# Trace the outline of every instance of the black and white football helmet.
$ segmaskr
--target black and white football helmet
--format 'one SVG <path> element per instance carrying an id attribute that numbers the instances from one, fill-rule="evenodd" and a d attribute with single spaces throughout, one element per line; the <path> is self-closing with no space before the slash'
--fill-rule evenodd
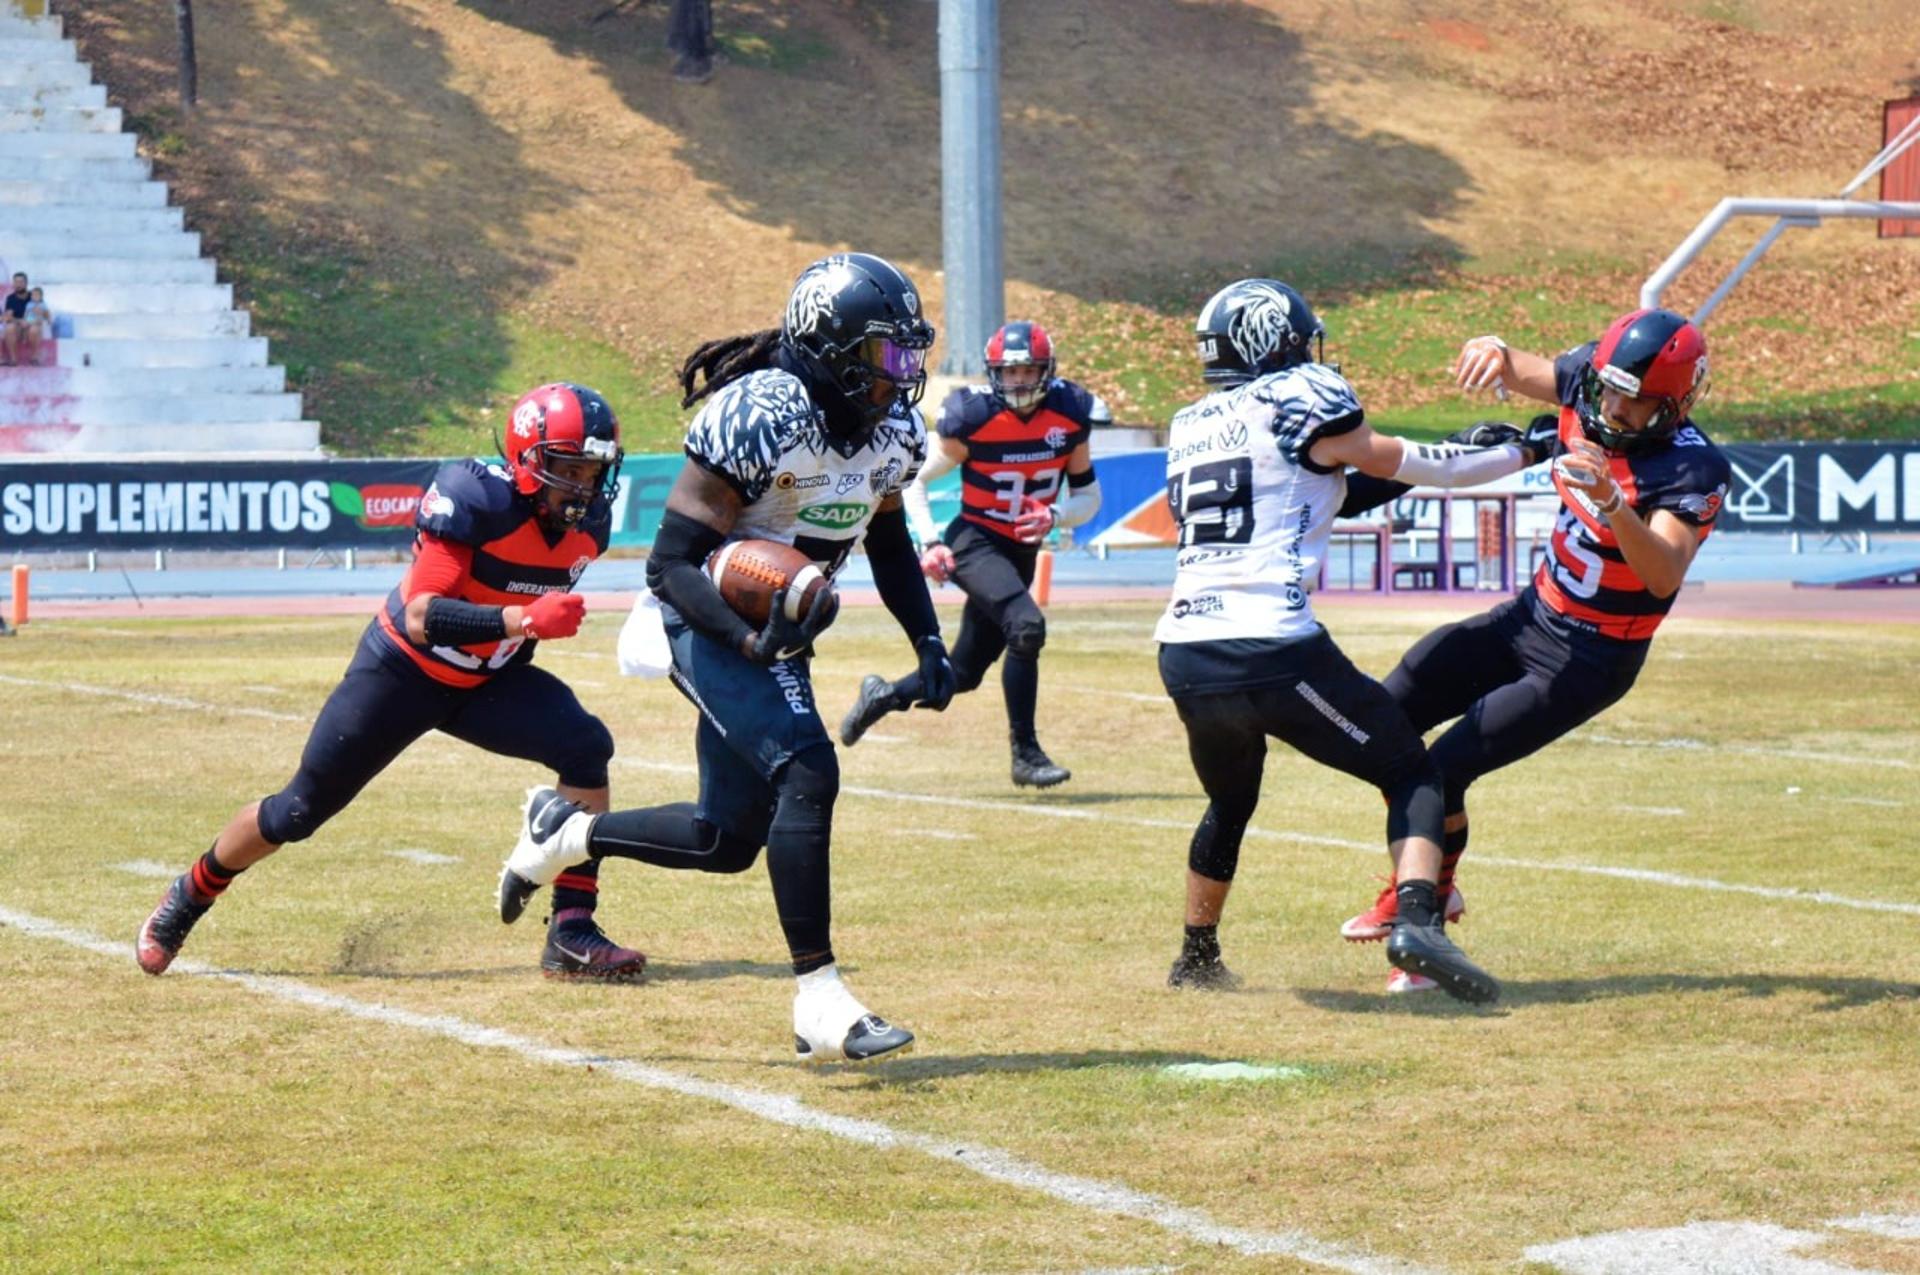
<path id="1" fill-rule="evenodd" d="M 1230 386 L 1310 361 L 1320 361 L 1320 345 L 1324 340 L 1324 327 L 1302 295 L 1290 285 L 1273 279 L 1249 278 L 1227 285 L 1209 298 L 1196 323 L 1197 350 L 1206 383 Z"/>
<path id="2" fill-rule="evenodd" d="M 936 332 L 922 315 L 918 292 L 902 271 L 882 258 L 862 252 L 828 256 L 808 266 L 796 280 L 786 307 L 781 330 L 783 343 L 845 397 L 849 406 L 869 425 L 919 401 L 926 385 L 926 357 Z M 875 404 L 871 390 L 878 381 L 892 384 L 892 398 Z"/>

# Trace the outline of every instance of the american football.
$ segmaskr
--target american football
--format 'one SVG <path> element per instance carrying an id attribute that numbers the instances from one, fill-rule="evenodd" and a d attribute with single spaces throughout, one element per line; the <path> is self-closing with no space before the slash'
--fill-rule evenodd
<path id="1" fill-rule="evenodd" d="M 707 563 L 707 573 L 729 606 L 747 622 L 759 628 L 770 618 L 773 595 L 783 588 L 788 588 L 785 609 L 788 619 L 799 623 L 832 588 L 830 580 L 810 558 L 791 545 L 769 540 L 753 539 L 730 542 L 714 552 Z"/>

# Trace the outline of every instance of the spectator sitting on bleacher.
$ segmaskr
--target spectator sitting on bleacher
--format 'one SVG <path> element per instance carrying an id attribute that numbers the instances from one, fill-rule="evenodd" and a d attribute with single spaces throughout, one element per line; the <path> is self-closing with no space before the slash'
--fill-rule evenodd
<path id="1" fill-rule="evenodd" d="M 39 338 L 37 329 L 29 330 L 26 316 L 31 299 L 27 275 L 16 272 L 13 276 L 13 289 L 4 298 L 4 331 L 0 333 L 0 350 L 4 351 L 6 365 L 19 366 L 21 349 L 25 347 L 30 357 L 38 351 Z"/>
<path id="2" fill-rule="evenodd" d="M 31 291 L 24 321 L 29 361 L 38 363 L 37 354 L 53 337 L 53 316 L 44 299 L 44 289 L 35 286 Z"/>

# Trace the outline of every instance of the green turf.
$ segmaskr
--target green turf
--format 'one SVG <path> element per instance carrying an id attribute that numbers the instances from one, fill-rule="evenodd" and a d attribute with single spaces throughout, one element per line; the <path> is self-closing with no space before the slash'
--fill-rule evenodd
<path id="1" fill-rule="evenodd" d="M 1915 906 L 1906 826 L 1920 808 L 1920 635 L 1889 627 L 1688 620 L 1683 599 L 1633 693 L 1585 730 L 1475 787 L 1462 943 L 1507 983 L 1496 1009 L 1384 997 L 1381 948 L 1341 943 L 1338 923 L 1372 897 L 1383 818 L 1377 794 L 1277 750 L 1221 937 L 1248 989 L 1217 997 L 1168 992 L 1189 827 L 1203 809 L 1171 708 L 1157 697 L 1148 606 L 1055 607 L 1044 665 L 1041 737 L 1075 779 L 1042 797 L 1012 791 L 995 683 L 942 714 L 890 718 L 847 751 L 834 842 L 836 947 L 856 991 L 921 1037 L 916 1053 L 872 1070 L 796 1068 L 789 1045 L 790 980 L 763 870 L 722 878 L 607 864 L 602 919 L 653 958 L 648 982 L 629 988 L 560 987 L 537 978 L 538 910 L 511 929 L 490 916 L 493 881 L 533 768 L 435 736 L 420 742 L 322 833 L 246 874 L 192 938 L 189 958 L 776 1095 L 836 1114 L 996 1148 L 1046 1168 L 1145 1190 L 1238 1227 L 1291 1231 L 1450 1271 L 1512 1271 L 1528 1246 L 1623 1229 L 1748 1219 L 1795 1227 L 1862 1212 L 1915 1213 L 1920 1191 L 1920 1103 L 1910 1079 L 1920 991 L 1906 961 L 1920 917 L 1551 869 L 1596 865 Z M 713 1103 L 263 997 L 230 980 L 142 976 L 131 963 L 0 928 L 0 1270 L 516 1270 L 547 1264 L 630 1270 L 1295 1270 L 1020 1189 L 904 1149 L 878 1151 L 766 1123 Z M 115 866 L 142 860 L 184 868 L 237 805 L 283 783 L 364 622 L 347 619 L 35 621 L 1 653 L 0 906 L 128 943 L 163 884 Z M 540 654 L 615 731 L 617 803 L 691 799 L 693 710 L 667 685 L 619 680 L 610 659 L 619 616 L 594 615 L 580 637 Z M 867 671 L 905 672 L 911 654 L 882 610 L 852 608 L 824 640 L 815 681 L 832 718 Z M 1356 663 L 1379 675 L 1437 617 L 1330 599 L 1323 614 Z M 1286 1083 L 1206 1085 L 1166 1076 L 1168 1064 L 1236 1061 L 1303 1069 Z M 406 847 L 456 859 L 425 867 L 387 854 Z M 1920 1255 L 1889 1240 L 1879 1270 Z"/>

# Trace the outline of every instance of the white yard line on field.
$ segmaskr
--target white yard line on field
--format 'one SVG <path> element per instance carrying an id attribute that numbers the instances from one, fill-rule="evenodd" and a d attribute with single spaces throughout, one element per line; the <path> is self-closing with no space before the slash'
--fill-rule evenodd
<path id="1" fill-rule="evenodd" d="M 1746 884 L 1651 870 L 1584 863 L 1521 859 L 1475 853 L 1466 862 L 1488 866 L 1591 875 L 1678 888 L 1749 895 L 1766 899 L 1800 902 L 1862 910 L 1920 916 L 1920 904 L 1855 898 L 1824 891 Z M 1030 802 L 912 793 L 842 784 L 842 794 L 883 800 L 1018 814 L 1023 818 L 1050 818 L 1168 830 L 1191 834 L 1194 824 L 1189 821 L 1141 817 Z M 1379 854 L 1385 849 L 1378 843 L 1248 826 L 1246 836 Z M 692 765 L 616 757 L 615 765 L 694 776 L 698 770 Z"/>
<path id="2" fill-rule="evenodd" d="M 110 865 L 116 870 L 142 877 L 157 879 L 170 879 L 179 874 L 179 869 L 151 860 L 140 859 Z"/>
<path id="3" fill-rule="evenodd" d="M 388 856 L 425 866 L 436 866 L 456 864 L 463 861 L 457 857 L 433 852 L 421 848 L 409 847 L 387 851 Z"/>
<path id="4" fill-rule="evenodd" d="M 47 681 L 0 674 L 0 683 L 65 691 L 75 694 L 124 699 L 129 701 L 161 707 L 264 718 L 269 720 L 307 723 L 311 717 L 249 707 L 213 704 L 189 699 L 109 687 L 99 687 L 80 683 Z"/>
<path id="5" fill-rule="evenodd" d="M 1736 883 L 1655 871 L 1577 862 L 1560 862 L 1510 858 L 1475 853 L 1471 862 L 1491 866 L 1592 875 L 1666 886 L 1906 915 L 1920 915 L 1920 904 L 1854 898 L 1829 892 Z M 964 809 L 1011 812 L 1026 817 L 1054 818 L 1141 827 L 1190 834 L 1194 824 L 1187 820 L 1158 819 L 1031 802 L 955 797 L 844 785 L 841 792 L 853 796 Z M 0 683 L 56 689 L 187 710 L 235 714 L 306 724 L 309 717 L 77 683 L 43 681 L 0 674 Z M 1247 836 L 1378 854 L 1383 848 L 1376 843 L 1249 826 Z M 1770 755 L 1850 761 L 1862 764 L 1908 767 L 1912 764 L 1897 758 L 1869 758 L 1776 751 Z M 616 765 L 688 775 L 696 773 L 694 766 L 616 757 Z M 1715 746 L 1669 741 L 1661 746 L 1706 748 Z M 1579 737 L 1605 743 L 1637 743 L 1588 735 Z M 1721 746 L 1736 752 L 1766 752 L 1741 746 Z"/>
<path id="6" fill-rule="evenodd" d="M 1040 1193 L 1064 1204 L 1143 1221 L 1196 1243 L 1220 1245 L 1246 1255 L 1276 1255 L 1358 1275 L 1414 1274 L 1425 1269 L 1294 1231 L 1264 1231 L 1221 1224 L 1201 1211 L 1116 1183 L 1053 1171 L 992 1147 L 901 1130 L 876 1121 L 841 1116 L 815 1109 L 793 1097 L 712 1081 L 666 1069 L 556 1045 L 450 1015 L 420 1013 L 327 991 L 292 979 L 216 969 L 194 960 L 175 961 L 170 972 L 229 981 L 269 998 L 508 1053 L 533 1062 L 585 1070 L 639 1086 L 719 1103 L 770 1122 L 876 1148 L 910 1150 L 1000 1183 Z M 121 962 L 130 959 L 132 946 L 0 905 L 0 922 L 32 937 L 57 941 Z"/>

